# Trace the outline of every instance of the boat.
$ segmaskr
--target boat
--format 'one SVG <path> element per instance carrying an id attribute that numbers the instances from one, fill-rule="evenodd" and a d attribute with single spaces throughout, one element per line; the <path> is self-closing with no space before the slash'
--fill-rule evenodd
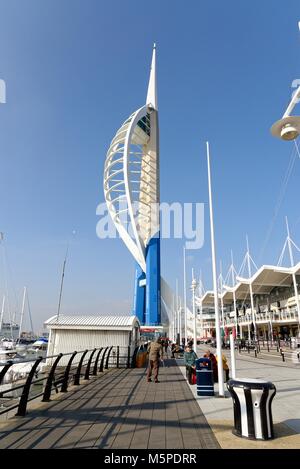
<path id="1" fill-rule="evenodd" d="M 40 337 L 39 339 L 35 341 L 32 345 L 27 348 L 27 355 L 26 355 L 29 359 L 30 355 L 37 356 L 37 357 L 40 356 L 46 357 L 48 348 L 48 340 L 44 337 Z"/>

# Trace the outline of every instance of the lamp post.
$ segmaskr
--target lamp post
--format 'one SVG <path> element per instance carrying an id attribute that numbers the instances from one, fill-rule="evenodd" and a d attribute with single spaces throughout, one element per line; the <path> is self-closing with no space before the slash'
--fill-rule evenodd
<path id="1" fill-rule="evenodd" d="M 186 249 L 184 245 L 183 250 L 183 257 L 184 275 L 184 331 L 185 345 L 187 342 L 187 310 L 186 291 Z"/>
<path id="2" fill-rule="evenodd" d="M 212 260 L 213 281 L 214 291 L 215 322 L 217 347 L 218 365 L 218 373 L 219 393 L 219 397 L 224 397 L 224 389 L 223 370 L 222 353 L 221 342 L 220 321 L 219 317 L 218 292 L 216 266 L 215 244 L 214 235 L 214 229 L 213 212 L 212 199 L 211 180 L 210 165 L 210 161 L 209 142 L 206 143 L 207 151 L 208 180 L 209 199 L 210 219 L 211 242 Z"/>
<path id="3" fill-rule="evenodd" d="M 286 110 L 281 119 L 277 121 L 272 125 L 271 130 L 272 135 L 276 137 L 280 138 L 286 141 L 295 140 L 300 134 L 300 116 L 292 116 L 290 115 L 293 110 L 295 106 L 300 100 L 300 85 L 293 95 L 291 100 Z M 300 21 L 298 24 L 300 30 Z"/>
<path id="4" fill-rule="evenodd" d="M 191 286 L 192 294 L 192 306 L 193 310 L 194 326 L 193 330 L 194 334 L 194 351 L 197 352 L 197 317 L 195 299 L 195 293 L 197 286 L 197 282 L 195 278 L 194 277 L 194 272 L 192 269 L 192 282 Z"/>

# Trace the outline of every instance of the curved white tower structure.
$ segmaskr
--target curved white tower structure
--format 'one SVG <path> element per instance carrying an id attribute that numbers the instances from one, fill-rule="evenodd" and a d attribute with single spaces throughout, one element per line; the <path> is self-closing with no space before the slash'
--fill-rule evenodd
<path id="1" fill-rule="evenodd" d="M 104 170 L 104 193 L 108 209 L 114 223 L 121 237 L 137 263 L 134 305 L 134 312 L 139 318 L 142 324 L 157 325 L 161 324 L 160 303 L 160 250 L 159 217 L 159 163 L 158 140 L 158 115 L 156 81 L 156 50 L 154 45 L 149 83 L 146 104 L 132 114 L 122 125 L 111 142 L 106 158 Z"/>

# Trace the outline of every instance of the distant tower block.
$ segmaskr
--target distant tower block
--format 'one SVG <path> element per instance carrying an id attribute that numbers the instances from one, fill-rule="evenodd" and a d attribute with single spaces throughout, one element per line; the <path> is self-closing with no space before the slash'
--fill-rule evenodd
<path id="1" fill-rule="evenodd" d="M 106 157 L 104 172 L 104 192 L 107 206 L 113 221 L 121 237 L 136 261 L 134 305 L 134 313 L 144 325 L 161 325 L 160 229 L 159 210 L 160 195 L 159 190 L 159 145 L 158 114 L 156 80 L 156 49 L 154 44 L 146 104 L 131 115 L 123 124 L 116 134 L 112 141 Z"/>

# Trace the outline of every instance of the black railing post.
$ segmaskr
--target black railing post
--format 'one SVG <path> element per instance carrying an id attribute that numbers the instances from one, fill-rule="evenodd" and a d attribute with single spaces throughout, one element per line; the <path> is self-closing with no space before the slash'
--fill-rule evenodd
<path id="1" fill-rule="evenodd" d="M 74 385 L 79 385 L 80 383 L 80 375 L 83 362 L 85 356 L 88 352 L 88 349 L 86 349 L 83 354 L 78 365 L 74 378 Z"/>
<path id="2" fill-rule="evenodd" d="M 116 367 L 119 368 L 119 361 L 120 353 L 119 346 L 117 346 L 117 360 Z"/>
<path id="3" fill-rule="evenodd" d="M 128 350 L 127 361 L 127 368 L 130 368 L 130 346 L 128 346 Z"/>
<path id="4" fill-rule="evenodd" d="M 113 346 L 111 346 L 108 352 L 108 354 L 106 360 L 105 369 L 108 369 L 109 358 L 112 350 L 113 348 Z"/>
<path id="5" fill-rule="evenodd" d="M 69 375 L 72 362 L 74 358 L 77 353 L 77 351 L 74 351 L 67 365 L 64 375 L 62 383 L 61 392 L 67 392 Z"/>
<path id="6" fill-rule="evenodd" d="M 97 349 L 95 348 L 92 352 L 89 359 L 86 369 L 84 378 L 85 380 L 89 380 L 90 370 L 92 360 L 93 356 L 95 353 Z"/>
<path id="7" fill-rule="evenodd" d="M 42 400 L 42 402 L 46 402 L 50 401 L 51 392 L 52 388 L 52 383 L 54 379 L 54 376 L 57 365 L 63 355 L 61 352 L 57 357 L 53 364 L 48 376 Z"/>
<path id="8" fill-rule="evenodd" d="M 104 361 L 106 353 L 109 348 L 110 347 L 106 347 L 103 353 L 99 369 L 99 372 L 103 372 L 104 365 Z"/>
<path id="9" fill-rule="evenodd" d="M 3 369 L 0 372 L 0 386 L 2 382 L 6 373 L 11 366 L 13 365 L 13 361 L 9 361 L 4 365 Z"/>
<path id="10" fill-rule="evenodd" d="M 44 358 L 43 357 L 39 357 L 34 363 L 27 378 L 25 385 L 24 385 L 22 394 L 20 400 L 17 413 L 16 412 L 16 416 L 25 416 L 26 412 L 28 399 L 32 380 L 35 374 L 37 368 L 40 363 Z"/>
<path id="11" fill-rule="evenodd" d="M 136 359 L 138 351 L 140 347 L 136 347 L 133 353 L 131 364 L 131 368 L 135 368 L 136 366 Z"/>
<path id="12" fill-rule="evenodd" d="M 98 361 L 101 353 L 103 349 L 103 347 L 101 347 L 96 357 L 95 364 L 94 362 L 93 374 L 92 372 L 93 376 L 96 376 L 97 375 Z"/>

